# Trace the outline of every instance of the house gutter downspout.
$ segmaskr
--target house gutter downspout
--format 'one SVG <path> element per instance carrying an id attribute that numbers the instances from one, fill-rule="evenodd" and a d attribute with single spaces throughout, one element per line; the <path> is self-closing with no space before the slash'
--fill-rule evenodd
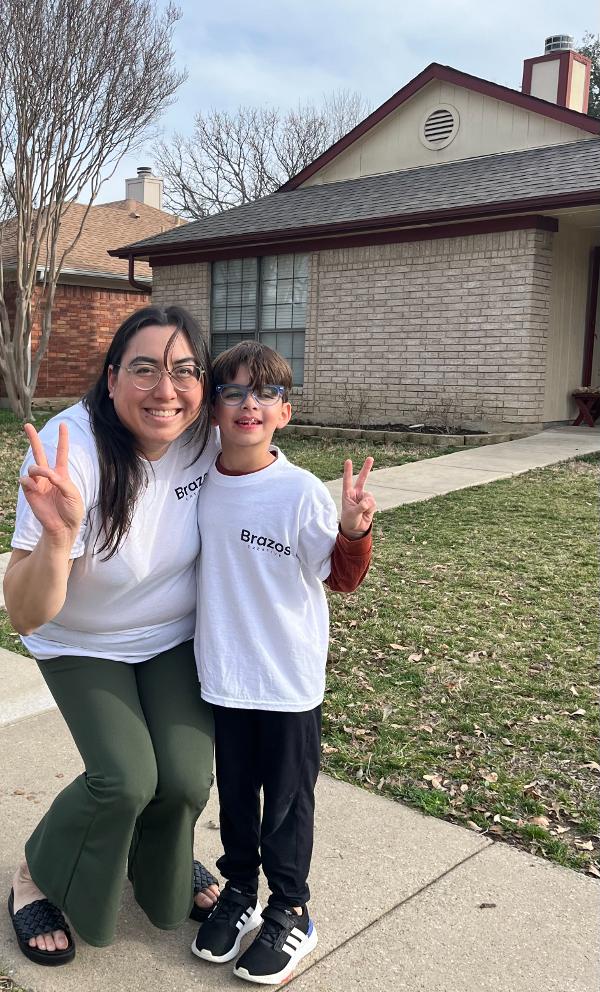
<path id="1" fill-rule="evenodd" d="M 135 259 L 133 254 L 129 254 L 128 259 L 129 263 L 128 276 L 129 283 L 134 289 L 145 293 L 146 295 L 151 289 L 151 287 L 136 280 L 134 274 Z"/>

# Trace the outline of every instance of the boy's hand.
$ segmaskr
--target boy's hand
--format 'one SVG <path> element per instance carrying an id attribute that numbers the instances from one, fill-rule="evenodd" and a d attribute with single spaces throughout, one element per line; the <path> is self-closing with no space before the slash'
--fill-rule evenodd
<path id="1" fill-rule="evenodd" d="M 357 539 L 363 536 L 371 526 L 376 507 L 375 499 L 371 494 L 364 491 L 365 484 L 374 462 L 373 457 L 367 457 L 354 485 L 352 480 L 353 470 L 352 460 L 345 460 L 344 467 L 342 494 L 342 506 L 340 524 L 342 534 L 349 539 Z"/>

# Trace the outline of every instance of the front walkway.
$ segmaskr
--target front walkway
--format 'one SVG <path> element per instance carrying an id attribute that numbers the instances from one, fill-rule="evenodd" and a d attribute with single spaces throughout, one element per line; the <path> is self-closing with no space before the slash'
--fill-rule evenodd
<path id="1" fill-rule="evenodd" d="M 455 490 L 477 486 L 593 452 L 600 452 L 600 428 L 578 427 L 562 427 L 508 442 L 462 449 L 458 452 L 407 464 L 377 470 L 376 465 L 369 478 L 368 488 L 375 496 L 379 510 L 386 510 L 401 505 L 424 500 Z M 341 479 L 326 483 L 340 509 Z M 376 446 L 372 452 L 376 460 Z"/>

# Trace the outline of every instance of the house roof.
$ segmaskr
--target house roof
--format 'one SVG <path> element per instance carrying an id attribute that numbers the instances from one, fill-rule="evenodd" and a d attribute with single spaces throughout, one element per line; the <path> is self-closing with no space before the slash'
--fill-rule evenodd
<path id="1" fill-rule="evenodd" d="M 108 254 L 108 247 L 115 242 L 143 238 L 168 230 L 177 225 L 181 226 L 186 222 L 161 210 L 131 199 L 96 205 L 90 208 L 82 233 L 74 249 L 69 253 L 62 271 L 74 275 L 128 278 L 128 263 Z M 86 209 L 84 204 L 72 202 L 62 214 L 58 245 L 59 255 L 76 234 Z M 10 266 L 14 254 L 15 244 L 14 224 L 10 220 L 6 226 L 3 252 L 6 265 Z M 148 265 L 141 264 L 136 273 L 138 277 L 150 279 L 152 274 Z M 45 257 L 40 256 L 40 266 L 45 265 Z"/>
<path id="2" fill-rule="evenodd" d="M 477 157 L 367 177 L 292 189 L 281 189 L 265 198 L 111 251 L 113 256 L 146 258 L 258 243 L 281 242 L 282 238 L 309 237 L 432 223 L 516 213 L 529 213 L 578 205 L 600 203 L 600 140 L 589 139 L 566 144 Z"/>
<path id="3" fill-rule="evenodd" d="M 556 104 L 437 63 L 432 63 L 321 155 L 280 188 L 291 189 L 298 187 L 384 119 L 432 81 L 436 80 L 465 88 L 596 135 L 600 135 L 600 119 L 560 106 Z"/>

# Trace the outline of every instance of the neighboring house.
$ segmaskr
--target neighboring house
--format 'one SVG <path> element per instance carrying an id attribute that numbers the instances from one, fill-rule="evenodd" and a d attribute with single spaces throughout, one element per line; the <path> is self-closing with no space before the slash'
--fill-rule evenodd
<path id="1" fill-rule="evenodd" d="M 161 210 L 162 181 L 147 168 L 139 168 L 137 177 L 126 181 L 126 200 L 92 205 L 85 221 L 81 237 L 68 256 L 60 274 L 52 314 L 52 331 L 48 348 L 41 365 L 36 393 L 36 401 L 45 398 L 78 398 L 88 389 L 102 367 L 106 349 L 117 327 L 128 314 L 151 301 L 151 271 L 148 265 L 139 265 L 136 273 L 139 285 L 135 290 L 128 281 L 128 263 L 109 256 L 107 249 L 117 241 L 137 239 L 166 231 L 185 222 Z M 86 205 L 72 202 L 62 215 L 58 255 L 76 234 L 86 209 Z M 10 311 L 11 256 L 9 240 L 4 251 L 4 265 Z M 34 323 L 31 346 L 34 353 L 39 338 L 41 321 L 39 314 Z"/>
<path id="2" fill-rule="evenodd" d="M 210 331 L 214 353 L 244 337 L 257 337 L 280 350 L 294 365 L 294 409 L 310 420 L 414 423 L 446 417 L 453 423 L 489 429 L 505 424 L 534 429 L 545 423 L 569 422 L 575 411 L 570 391 L 582 384 L 600 384 L 600 346 L 594 352 L 600 260 L 600 121 L 586 114 L 591 63 L 560 39 L 548 39 L 546 55 L 525 61 L 522 93 L 434 62 L 274 195 L 111 252 L 115 257 L 151 263 L 155 301 L 185 303 Z"/>

